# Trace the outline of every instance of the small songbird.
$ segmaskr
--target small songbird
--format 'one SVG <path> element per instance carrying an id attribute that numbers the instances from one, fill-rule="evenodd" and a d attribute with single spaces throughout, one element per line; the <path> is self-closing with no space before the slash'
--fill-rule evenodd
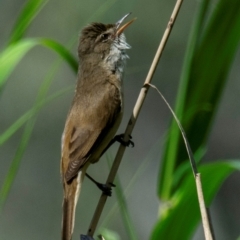
<path id="1" fill-rule="evenodd" d="M 115 24 L 111 24 L 93 23 L 84 28 L 81 33 L 78 50 L 80 65 L 78 73 L 78 79 L 74 96 L 70 110 L 68 114 L 62 138 L 61 172 L 64 191 L 62 229 L 62 240 L 71 240 L 73 231 L 75 218 L 75 210 L 84 176 L 89 165 L 98 161 L 104 151 L 114 136 L 118 128 L 122 118 L 123 108 L 123 102 L 122 85 L 125 61 L 128 57 L 125 51 L 130 48 L 123 33 L 123 32 L 135 19 L 131 20 L 121 27 L 121 24 L 129 14 L 128 14 Z"/>

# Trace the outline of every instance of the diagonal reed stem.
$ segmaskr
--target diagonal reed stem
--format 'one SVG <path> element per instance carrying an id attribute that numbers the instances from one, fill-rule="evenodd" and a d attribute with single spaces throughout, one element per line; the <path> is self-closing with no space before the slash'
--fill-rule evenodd
<path id="1" fill-rule="evenodd" d="M 132 132 L 145 99 L 149 88 L 149 84 L 151 81 L 154 74 L 160 58 L 162 54 L 167 41 L 171 32 L 173 26 L 176 19 L 181 6 L 183 0 L 177 0 L 166 29 L 163 36 L 156 53 L 149 71 L 143 86 L 141 89 L 132 114 L 129 121 L 125 131 L 124 139 L 127 143 Z M 100 198 L 97 206 L 87 233 L 88 236 L 92 237 L 95 231 L 100 217 L 104 206 L 107 199 L 106 195 L 102 194 Z M 107 180 L 106 184 L 113 182 L 117 172 L 125 150 L 125 146 L 121 144 L 119 148 L 114 161 Z"/>

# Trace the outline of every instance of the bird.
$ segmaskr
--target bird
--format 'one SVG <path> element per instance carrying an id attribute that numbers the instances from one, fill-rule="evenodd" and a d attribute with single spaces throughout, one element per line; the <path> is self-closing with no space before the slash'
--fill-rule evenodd
<path id="1" fill-rule="evenodd" d="M 86 171 L 90 164 L 96 163 L 104 152 L 114 137 L 122 119 L 123 111 L 123 79 L 125 63 L 128 57 L 125 51 L 131 47 L 126 41 L 124 31 L 135 19 L 128 22 L 121 26 L 122 23 L 130 13 L 127 14 L 114 24 L 92 23 L 83 28 L 80 35 L 78 50 L 79 66 L 77 77 L 77 82 L 75 92 L 70 109 L 68 113 L 62 137 L 61 158 L 61 175 L 63 186 L 63 205 L 62 228 L 62 240 L 71 240 L 74 228 L 76 206 L 81 189 L 82 184 Z"/>

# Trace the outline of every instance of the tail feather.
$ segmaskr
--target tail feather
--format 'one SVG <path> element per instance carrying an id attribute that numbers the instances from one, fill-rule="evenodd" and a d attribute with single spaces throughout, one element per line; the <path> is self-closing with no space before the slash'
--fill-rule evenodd
<path id="1" fill-rule="evenodd" d="M 64 194 L 63 207 L 62 228 L 62 240 L 71 240 L 74 227 L 75 219 L 75 215 L 76 207 L 83 179 L 83 175 L 84 175 L 82 171 L 80 171 L 77 176 L 77 177 L 73 179 L 71 183 L 67 184 L 69 183 L 64 182 Z"/>
<path id="2" fill-rule="evenodd" d="M 72 218 L 73 214 L 73 211 L 75 211 L 74 207 L 74 203 L 69 199 L 64 198 L 63 203 L 63 211 L 62 228 L 62 240 L 70 240 L 72 236 L 73 229 L 74 223 L 74 219 Z"/>

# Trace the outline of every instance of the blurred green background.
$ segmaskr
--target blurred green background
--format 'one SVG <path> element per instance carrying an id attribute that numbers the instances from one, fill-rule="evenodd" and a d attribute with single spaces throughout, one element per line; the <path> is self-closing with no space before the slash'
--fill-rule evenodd
<path id="1" fill-rule="evenodd" d="M 0 129 L 1 133 L 23 114 L 33 106 L 39 89 L 43 81 L 55 68 L 56 64 L 60 64 L 56 71 L 48 96 L 57 91 L 72 85 L 72 89 L 43 108 L 38 116 L 31 139 L 23 158 L 18 172 L 4 208 L 0 217 L 0 240 L 19 239 L 60 239 L 62 191 L 59 169 L 60 161 L 60 141 L 66 117 L 74 91 L 76 75 L 66 64 L 60 61 L 56 53 L 42 47 L 35 47 L 23 58 L 9 78 L 0 98 Z M 80 30 L 88 23 L 94 21 L 106 23 L 113 23 L 120 19 L 125 13 L 133 12 L 132 17 L 138 17 L 136 21 L 126 31 L 127 42 L 133 47 L 128 52 L 129 56 L 124 83 L 125 105 L 124 118 L 118 133 L 123 132 L 130 116 L 131 112 L 173 8 L 175 0 L 150 1 L 132 0 L 115 1 L 77 0 L 64 1 L 50 0 L 43 8 L 33 21 L 24 37 L 45 37 L 54 39 L 67 47 L 76 56 L 77 43 Z M 132 135 L 135 143 L 135 148 L 128 148 L 119 171 L 120 180 L 124 189 L 128 185 L 137 168 L 153 150 L 154 154 L 144 171 L 134 184 L 127 198 L 128 208 L 139 238 L 137 239 L 148 239 L 158 215 L 159 203 L 156 192 L 156 184 L 160 165 L 159 160 L 162 153 L 161 147 L 166 139 L 166 132 L 171 119 L 169 111 L 155 91 L 150 90 Z M 240 70 L 239 66 L 240 56 L 238 52 L 229 75 L 229 79 L 220 102 L 219 109 L 214 121 L 204 160 L 206 162 L 216 159 L 239 158 L 240 126 L 239 96 L 240 88 L 239 80 Z M 184 55 L 190 30 L 196 10 L 198 1 L 185 0 L 153 80 L 154 83 L 174 107 Z M 236 239 L 239 234 L 240 211 L 239 207 L 240 191 L 240 173 L 234 173 L 224 184 L 211 205 L 212 219 L 216 234 L 218 240 Z M 79 239 L 79 233 L 86 233 L 100 193 L 90 181 L 86 178 L 77 208 L 75 230 L 73 239 Z M 18 15 L 26 1 L 22 0 L 1 0 L 0 5 L 0 50 L 5 47 Z M 1 186 L 7 173 L 23 132 L 22 128 L 0 148 L 0 185 Z M 100 181 L 104 182 L 108 172 L 107 160 L 103 158 L 99 163 L 90 167 L 88 172 Z M 128 239 L 118 212 L 111 217 L 107 226 L 118 233 L 122 239 Z M 101 221 L 116 201 L 114 192 L 112 197 L 108 199 Z M 200 226 L 193 240 L 203 239 L 202 230 Z M 109 152 L 108 156 L 113 157 L 117 148 L 117 143 Z M 214 0 L 210 8 L 215 9 Z"/>

